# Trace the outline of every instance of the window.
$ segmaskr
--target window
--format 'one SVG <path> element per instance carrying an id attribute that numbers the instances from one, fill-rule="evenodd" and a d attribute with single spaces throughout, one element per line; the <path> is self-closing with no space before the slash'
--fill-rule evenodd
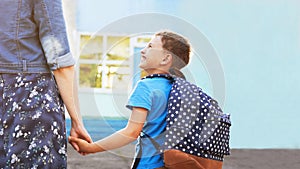
<path id="1" fill-rule="evenodd" d="M 133 37 L 118 35 L 98 35 L 80 34 L 80 38 L 79 69 L 79 87 L 82 89 L 94 89 L 101 92 L 108 92 L 112 89 L 118 89 L 126 91 L 133 83 L 132 80 L 134 75 L 139 74 L 138 70 L 139 56 L 139 49 L 144 46 L 150 40 L 150 36 L 144 36 Z"/>
<path id="2" fill-rule="evenodd" d="M 95 81 L 95 77 L 97 70 L 98 65 L 97 65 L 103 57 L 103 36 L 96 36 L 92 37 L 89 35 L 81 35 L 80 38 L 80 46 L 79 67 L 79 86 L 85 88 L 97 87 L 96 86 Z"/>

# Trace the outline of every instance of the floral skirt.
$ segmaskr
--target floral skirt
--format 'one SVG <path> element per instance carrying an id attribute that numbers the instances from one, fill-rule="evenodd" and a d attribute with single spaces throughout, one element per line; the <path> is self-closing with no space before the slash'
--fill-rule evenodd
<path id="1" fill-rule="evenodd" d="M 66 140 L 65 125 L 64 106 L 56 85 L 53 75 L 49 73 L 14 74 L 0 74 L 0 157 L 0 169 L 9 169 L 13 168 L 20 169 L 40 168 L 47 169 L 57 169 L 66 168 Z"/>

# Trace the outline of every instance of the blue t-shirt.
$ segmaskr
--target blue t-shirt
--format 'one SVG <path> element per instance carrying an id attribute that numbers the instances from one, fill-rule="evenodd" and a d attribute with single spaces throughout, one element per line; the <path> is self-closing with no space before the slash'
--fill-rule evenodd
<path id="1" fill-rule="evenodd" d="M 133 107 L 139 107 L 144 108 L 148 110 L 146 121 L 143 128 L 143 132 L 147 134 L 152 138 L 156 140 L 156 142 L 162 145 L 164 141 L 163 133 L 165 130 L 166 126 L 167 104 L 170 91 L 172 86 L 171 82 L 167 79 L 163 78 L 146 78 L 138 82 L 130 96 L 127 106 L 130 110 Z M 139 163 L 138 168 L 147 169 L 151 169 L 160 167 L 164 166 L 163 158 L 159 151 L 156 149 L 149 139 L 143 138 L 142 137 L 142 141 L 137 143 L 136 148 L 136 156 L 141 144 L 142 148 L 142 158 Z"/>

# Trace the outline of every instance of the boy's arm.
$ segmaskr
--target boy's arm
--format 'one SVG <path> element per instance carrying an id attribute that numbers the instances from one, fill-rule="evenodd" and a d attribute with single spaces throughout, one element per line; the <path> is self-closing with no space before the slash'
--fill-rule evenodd
<path id="1" fill-rule="evenodd" d="M 144 123 L 146 119 L 148 110 L 143 108 L 134 107 L 131 114 L 126 127 L 103 139 L 93 143 L 89 143 L 83 140 L 73 137 L 69 137 L 69 141 L 71 142 L 75 142 L 78 144 L 79 148 L 79 152 L 89 153 L 93 153 L 105 151 L 114 149 L 119 148 L 128 144 L 136 140 L 141 132 L 144 125 Z"/>

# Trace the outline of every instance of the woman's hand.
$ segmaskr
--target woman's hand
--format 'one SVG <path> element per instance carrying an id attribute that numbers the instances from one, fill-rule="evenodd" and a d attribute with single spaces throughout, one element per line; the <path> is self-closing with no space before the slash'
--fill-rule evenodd
<path id="1" fill-rule="evenodd" d="M 68 142 L 75 144 L 78 148 L 78 152 L 84 155 L 92 153 L 95 153 L 95 146 L 98 146 L 94 143 L 88 142 L 86 140 L 71 136 L 70 135 L 68 139 L 70 141 Z"/>
<path id="2" fill-rule="evenodd" d="M 72 122 L 72 127 L 70 131 L 70 137 L 76 138 L 84 140 L 88 143 L 92 143 L 92 139 L 91 138 L 82 124 L 73 124 Z M 69 143 L 73 146 L 74 149 L 83 155 L 86 155 L 86 153 L 81 152 L 78 144 L 76 143 L 78 142 L 73 142 L 73 141 L 69 139 Z"/>

